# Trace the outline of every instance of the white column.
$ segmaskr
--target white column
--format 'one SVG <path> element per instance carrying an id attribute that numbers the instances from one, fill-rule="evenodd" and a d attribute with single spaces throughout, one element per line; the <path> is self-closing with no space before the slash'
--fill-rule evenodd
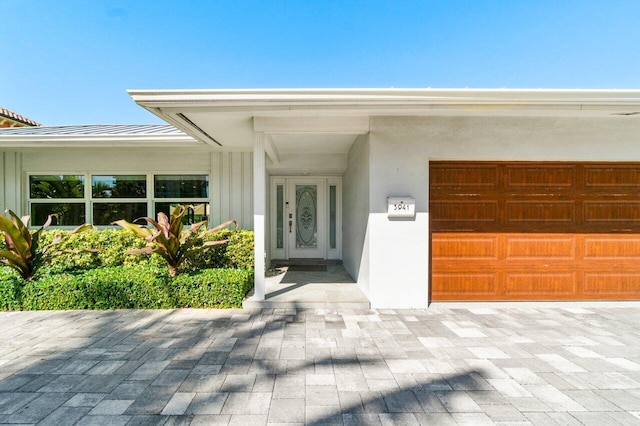
<path id="1" fill-rule="evenodd" d="M 255 264 L 254 275 L 254 298 L 257 300 L 265 300 L 265 234 L 266 184 L 265 145 L 265 137 L 263 133 L 254 133 L 254 140 L 253 165 L 253 207 L 254 215 L 253 219 Z"/>

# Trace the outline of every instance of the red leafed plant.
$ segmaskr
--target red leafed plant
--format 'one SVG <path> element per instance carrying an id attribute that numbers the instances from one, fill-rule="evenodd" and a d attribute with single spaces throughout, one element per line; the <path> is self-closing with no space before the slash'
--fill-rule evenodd
<path id="1" fill-rule="evenodd" d="M 53 218 L 58 214 L 50 214 L 44 224 L 37 230 L 30 233 L 29 226 L 30 216 L 19 217 L 12 211 L 8 210 L 9 218 L 0 214 L 0 230 L 3 236 L 6 249 L 0 250 L 0 263 L 17 270 L 24 279 L 31 281 L 39 268 L 45 264 L 51 258 L 62 253 L 94 252 L 95 250 L 88 249 L 76 250 L 51 250 L 54 246 L 58 245 L 65 237 L 88 229 L 92 226 L 86 223 L 68 232 L 56 235 L 50 244 L 41 246 L 41 237 L 47 227 L 51 225 Z"/>
<path id="2" fill-rule="evenodd" d="M 205 249 L 225 243 L 229 240 L 207 241 L 203 240 L 206 235 L 220 230 L 232 224 L 238 227 L 235 220 L 228 221 L 211 229 L 206 229 L 208 221 L 203 221 L 195 223 L 185 230 L 182 220 L 190 207 L 181 205 L 175 208 L 170 219 L 161 211 L 157 216 L 157 221 L 149 217 L 142 217 L 152 228 L 131 223 L 124 220 L 119 220 L 113 223 L 131 231 L 138 237 L 143 239 L 147 242 L 147 246 L 141 249 L 133 249 L 128 251 L 129 254 L 147 254 L 156 253 L 166 260 L 170 276 L 175 277 L 179 272 L 184 261 Z M 205 230 L 200 229 L 205 226 Z"/>

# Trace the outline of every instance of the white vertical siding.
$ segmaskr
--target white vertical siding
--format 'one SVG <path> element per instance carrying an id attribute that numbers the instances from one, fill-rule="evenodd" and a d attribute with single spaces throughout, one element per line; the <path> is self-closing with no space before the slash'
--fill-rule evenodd
<path id="1" fill-rule="evenodd" d="M 247 225 L 243 227 L 253 227 L 253 190 L 252 192 L 253 184 L 253 153 L 245 153 L 243 156 L 242 198 L 243 197 L 242 223 Z"/>
<path id="2" fill-rule="evenodd" d="M 211 206 L 210 204 L 211 214 L 210 220 L 212 226 L 216 226 L 217 224 L 222 223 L 221 216 L 222 218 L 222 207 L 221 202 L 222 198 L 220 189 L 222 184 L 222 175 L 221 171 L 222 165 L 222 154 L 215 152 L 211 152 L 210 156 L 211 160 L 210 173 L 210 190 Z"/>
<path id="3" fill-rule="evenodd" d="M 10 209 L 19 215 L 23 215 L 22 196 L 22 183 L 21 179 L 22 171 L 22 154 L 17 152 L 0 152 L 0 214 L 3 214 L 5 210 Z"/>
<path id="4" fill-rule="evenodd" d="M 219 207 L 213 207 L 219 211 L 219 222 L 223 222 L 231 219 L 236 220 L 241 228 L 253 229 L 253 208 L 252 197 L 253 175 L 252 154 L 243 152 L 227 152 L 212 155 L 212 159 L 218 157 L 214 161 L 218 164 L 212 164 L 212 181 L 211 190 L 213 203 L 219 203 Z"/>

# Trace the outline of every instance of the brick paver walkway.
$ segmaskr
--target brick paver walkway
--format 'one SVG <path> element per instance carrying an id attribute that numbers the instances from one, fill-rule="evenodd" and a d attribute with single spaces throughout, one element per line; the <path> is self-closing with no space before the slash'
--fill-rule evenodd
<path id="1" fill-rule="evenodd" d="M 524 305 L 513 307 L 476 307 L 458 308 L 435 306 L 428 310 L 331 311 L 327 310 L 227 310 L 16 312 L 0 313 L 0 423 L 58 425 L 190 424 L 195 425 L 231 424 L 241 425 L 289 423 L 324 424 L 448 424 L 579 425 L 640 424 L 640 310 L 638 306 L 588 307 L 569 305 L 547 308 Z"/>

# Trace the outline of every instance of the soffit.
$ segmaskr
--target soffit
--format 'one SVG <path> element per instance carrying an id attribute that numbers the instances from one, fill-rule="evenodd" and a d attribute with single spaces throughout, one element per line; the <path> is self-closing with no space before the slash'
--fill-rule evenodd
<path id="1" fill-rule="evenodd" d="M 352 131 L 348 120 L 358 123 L 376 116 L 460 116 L 585 117 L 607 117 L 640 119 L 640 90 L 533 90 L 485 89 L 275 89 L 245 90 L 186 90 L 130 91 L 130 94 L 137 103 L 166 121 L 216 148 L 248 150 L 252 148 L 256 129 L 272 135 L 297 134 L 297 146 L 300 151 L 319 149 L 305 144 L 325 144 L 342 149 L 342 143 L 349 138 L 354 141 L 353 135 L 368 133 L 365 125 L 354 125 Z M 294 138 L 272 136 L 273 143 L 286 150 L 294 147 Z M 318 121 L 318 125 L 308 127 L 295 125 L 299 120 Z"/>

